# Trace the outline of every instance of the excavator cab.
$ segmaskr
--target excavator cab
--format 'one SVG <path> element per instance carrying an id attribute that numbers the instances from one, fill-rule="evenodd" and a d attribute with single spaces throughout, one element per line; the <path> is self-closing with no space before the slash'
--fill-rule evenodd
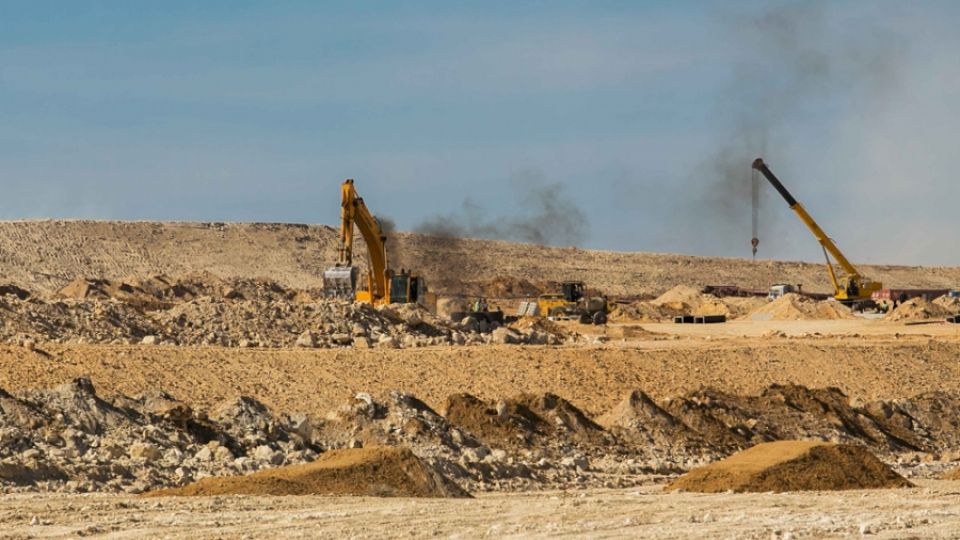
<path id="1" fill-rule="evenodd" d="M 389 303 L 419 303 L 426 293 L 426 287 L 424 278 L 414 275 L 408 271 L 401 270 L 400 272 L 390 277 L 389 284 Z"/>
<path id="2" fill-rule="evenodd" d="M 565 282 L 561 285 L 564 298 L 567 302 L 578 302 L 584 295 L 584 282 Z"/>

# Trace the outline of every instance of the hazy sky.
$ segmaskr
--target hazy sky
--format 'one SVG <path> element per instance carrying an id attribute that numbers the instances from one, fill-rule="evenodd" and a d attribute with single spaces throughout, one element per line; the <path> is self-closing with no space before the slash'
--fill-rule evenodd
<path id="1" fill-rule="evenodd" d="M 0 218 L 69 218 L 337 222 L 339 181 L 351 176 L 369 205 L 407 231 L 445 218 L 479 234 L 513 234 L 517 223 L 545 211 L 530 195 L 555 190 L 550 209 L 580 215 L 575 231 L 547 215 L 545 239 L 593 248 L 750 256 L 749 161 L 760 154 L 854 261 L 960 265 L 960 151 L 957 147 L 960 106 L 960 2 L 704 2 L 604 1 L 482 2 L 18 1 L 0 0 Z M 764 184 L 760 256 L 819 261 L 820 247 Z"/>

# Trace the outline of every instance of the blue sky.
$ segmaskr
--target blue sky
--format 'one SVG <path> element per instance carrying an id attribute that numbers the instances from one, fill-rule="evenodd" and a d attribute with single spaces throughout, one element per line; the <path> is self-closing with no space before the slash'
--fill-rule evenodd
<path id="1" fill-rule="evenodd" d="M 336 223 L 339 181 L 350 176 L 372 208 L 408 231 L 437 215 L 456 216 L 467 198 L 496 220 L 530 211 L 519 202 L 526 182 L 556 183 L 588 218 L 581 245 L 605 249 L 748 256 L 750 231 L 749 201 L 738 191 L 749 178 L 749 160 L 762 152 L 775 171 L 855 261 L 958 265 L 956 124 L 960 114 L 960 6 L 950 2 L 567 2 L 289 2 L 0 1 L 0 217 L 273 221 Z M 761 257 L 819 260 L 820 248 L 769 189 L 761 216 Z M 717 159 L 745 163 L 732 179 L 721 179 Z M 763 124 L 762 142 L 742 132 Z"/>

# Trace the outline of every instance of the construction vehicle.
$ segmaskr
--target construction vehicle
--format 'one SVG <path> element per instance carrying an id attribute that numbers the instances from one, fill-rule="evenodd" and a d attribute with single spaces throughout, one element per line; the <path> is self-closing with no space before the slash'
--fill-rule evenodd
<path id="1" fill-rule="evenodd" d="M 883 288 L 882 284 L 864 277 L 849 261 L 805 209 L 789 192 L 770 170 L 760 157 L 753 161 L 752 167 L 761 173 L 786 201 L 789 207 L 809 229 L 822 247 L 831 281 L 835 291 L 834 298 L 844 304 L 862 308 L 872 304 L 871 295 Z M 845 274 L 838 278 L 837 274 L 831 261 L 830 256 L 834 258 Z"/>
<path id="2" fill-rule="evenodd" d="M 396 303 L 427 303 L 427 289 L 424 279 L 407 270 L 395 272 L 388 266 L 386 237 L 378 220 L 368 209 L 363 200 L 357 193 L 352 179 L 346 179 L 341 186 L 341 217 L 337 264 L 324 272 L 324 289 L 327 296 L 377 305 Z M 368 254 L 368 268 L 364 281 L 360 283 L 360 268 L 353 265 L 354 226 L 360 231 L 366 245 Z"/>
<path id="3" fill-rule="evenodd" d="M 770 300 L 775 300 L 787 294 L 792 293 L 797 293 L 798 289 L 795 285 L 789 284 L 775 284 L 770 287 L 767 297 Z"/>
<path id="4" fill-rule="evenodd" d="M 561 293 L 550 293 L 539 295 L 537 303 L 537 311 L 539 315 L 546 316 L 552 320 L 576 319 L 585 324 L 606 324 L 609 308 L 607 300 L 602 297 L 586 297 L 584 282 L 570 281 L 561 283 Z"/>
<path id="5" fill-rule="evenodd" d="M 483 297 L 478 297 L 471 303 L 466 311 L 455 311 L 450 314 L 451 321 L 456 322 L 460 322 L 467 317 L 471 317 L 480 322 L 503 324 L 507 321 L 504 312 L 498 308 L 494 310 L 490 308 L 488 300 Z"/>

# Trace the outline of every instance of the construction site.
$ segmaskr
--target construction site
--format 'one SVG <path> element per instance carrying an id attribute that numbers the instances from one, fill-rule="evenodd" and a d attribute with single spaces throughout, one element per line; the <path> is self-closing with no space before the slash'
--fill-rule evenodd
<path id="1" fill-rule="evenodd" d="M 617 253 L 385 232 L 350 181 L 342 183 L 340 227 L 273 224 L 47 221 L 0 223 L 2 342 L 0 346 L 0 482 L 3 528 L 14 537 L 107 534 L 120 531 L 190 537 L 197 527 L 225 536 L 296 534 L 308 523 L 329 535 L 364 535 L 402 525 L 385 516 L 426 512 L 434 517 L 411 534 L 681 536 L 692 527 L 749 537 L 814 536 L 873 533 L 897 537 L 914 530 L 939 535 L 958 527 L 952 484 L 960 469 L 960 302 L 952 286 L 960 281 L 959 268 L 854 267 L 800 207 L 815 238 L 842 263 L 825 265 L 637 253 Z M 831 506 L 830 519 L 811 521 L 802 511 L 774 519 L 770 513 L 783 506 Z M 737 492 L 785 492 L 784 499 L 756 500 Z M 879 500 L 868 512 L 854 503 L 865 491 Z M 36 508 L 55 500 L 64 504 L 53 512 Z M 371 503 L 369 497 L 411 501 Z"/>
<path id="2" fill-rule="evenodd" d="M 115 2 L 10 5 L 0 20 L 0 444 L 0 538 L 511 538 L 960 539 L 960 261 L 957 257 L 955 132 L 959 9 L 947 4 L 778 1 L 755 3 L 371 3 L 170 2 L 154 6 Z"/>

